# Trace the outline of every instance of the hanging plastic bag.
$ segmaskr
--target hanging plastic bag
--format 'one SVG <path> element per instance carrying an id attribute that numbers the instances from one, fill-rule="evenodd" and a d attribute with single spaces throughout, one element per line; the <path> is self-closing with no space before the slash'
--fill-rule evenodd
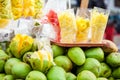
<path id="1" fill-rule="evenodd" d="M 48 0 L 46 4 L 46 5 L 43 10 L 44 10 L 44 14 L 46 14 L 50 11 L 48 10 L 53 10 L 57 12 L 62 10 L 66 10 L 67 8 L 67 0 Z M 52 3 L 52 4 L 51 5 L 51 3 Z"/>

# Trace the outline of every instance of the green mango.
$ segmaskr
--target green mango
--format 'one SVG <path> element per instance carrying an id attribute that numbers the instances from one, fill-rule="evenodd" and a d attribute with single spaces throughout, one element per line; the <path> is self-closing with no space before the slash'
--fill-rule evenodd
<path id="1" fill-rule="evenodd" d="M 53 52 L 53 56 L 54 58 L 58 56 L 63 55 L 65 52 L 65 48 L 63 48 L 63 47 L 53 44 L 51 46 Z"/>
<path id="2" fill-rule="evenodd" d="M 11 54 L 10 48 L 8 48 L 6 49 L 6 53 L 11 59 L 13 57 L 12 52 Z"/>
<path id="3" fill-rule="evenodd" d="M 37 71 L 31 71 L 27 76 L 25 80 L 47 80 L 47 79 L 45 75 L 46 74 L 41 73 L 43 72 Z"/>
<path id="4" fill-rule="evenodd" d="M 108 63 L 111 67 L 115 67 L 115 68 L 120 66 L 120 53 L 116 52 L 109 54 L 106 58 L 106 63 Z"/>
<path id="5" fill-rule="evenodd" d="M 5 75 L 4 73 L 0 73 L 0 80 L 4 80 L 3 79 Z"/>
<path id="6" fill-rule="evenodd" d="M 11 70 L 12 70 L 13 65 L 18 64 L 16 63 L 21 62 L 19 59 L 15 58 L 10 58 L 10 60 L 9 58 L 5 64 L 4 69 L 6 74 L 12 74 Z"/>
<path id="7" fill-rule="evenodd" d="M 95 80 L 108 80 L 108 79 L 103 77 L 99 77 Z"/>
<path id="8" fill-rule="evenodd" d="M 72 62 L 79 66 L 83 65 L 84 64 L 86 59 L 85 56 L 84 52 L 83 51 L 80 47 L 74 47 L 69 49 L 67 55 L 68 53 L 68 56 L 71 60 Z"/>
<path id="9" fill-rule="evenodd" d="M 99 73 L 100 71 L 99 76 L 102 77 L 106 77 L 106 78 L 110 76 L 112 72 L 111 68 L 105 63 L 101 63 L 101 65 L 99 69 Z"/>
<path id="10" fill-rule="evenodd" d="M 66 80 L 77 80 L 77 79 L 76 75 L 72 74 L 74 73 L 68 72 L 66 74 Z"/>
<path id="11" fill-rule="evenodd" d="M 94 73 L 96 76 L 97 78 L 99 75 L 100 63 L 97 59 L 93 58 L 87 58 L 85 62 L 82 66 L 78 67 L 77 72 L 77 74 L 82 71 L 84 70 L 88 70 Z"/>
<path id="12" fill-rule="evenodd" d="M 52 69 L 51 67 L 47 74 L 47 79 L 50 80 L 66 80 L 66 73 L 63 68 L 57 66 L 53 66 Z"/>
<path id="13" fill-rule="evenodd" d="M 28 52 L 24 54 L 23 57 L 23 61 L 28 64 L 30 64 L 31 54 L 32 56 L 33 52 Z"/>
<path id="14" fill-rule="evenodd" d="M 22 62 L 18 62 L 18 63 L 13 65 L 12 70 L 12 74 L 14 78 L 19 79 L 25 79 L 26 77 L 32 69 L 31 68 L 28 64 Z"/>
<path id="15" fill-rule="evenodd" d="M 3 79 L 1 80 L 14 80 L 14 77 L 11 75 L 5 75 Z"/>
<path id="16" fill-rule="evenodd" d="M 77 80 L 96 80 L 96 75 L 95 77 L 94 73 L 91 73 L 93 72 L 86 70 L 84 70 L 77 75 Z"/>
<path id="17" fill-rule="evenodd" d="M 109 77 L 108 80 L 115 80 L 113 77 Z"/>
<path id="18" fill-rule="evenodd" d="M 0 72 L 3 72 L 4 71 L 4 67 L 5 63 L 9 57 L 3 50 L 0 50 Z"/>
<path id="19" fill-rule="evenodd" d="M 57 56 L 59 57 L 55 57 L 54 60 L 55 64 L 58 66 L 62 67 L 66 72 L 71 71 L 72 67 L 73 67 L 72 64 L 71 60 L 66 56 Z"/>
<path id="20" fill-rule="evenodd" d="M 85 54 L 87 58 L 94 58 L 101 62 L 104 60 L 104 52 L 101 48 L 97 47 L 95 48 L 90 48 L 86 50 L 85 49 Z"/>
<path id="21" fill-rule="evenodd" d="M 117 79 L 120 79 L 120 67 L 117 67 L 119 68 L 114 69 L 112 73 L 112 76 Z"/>

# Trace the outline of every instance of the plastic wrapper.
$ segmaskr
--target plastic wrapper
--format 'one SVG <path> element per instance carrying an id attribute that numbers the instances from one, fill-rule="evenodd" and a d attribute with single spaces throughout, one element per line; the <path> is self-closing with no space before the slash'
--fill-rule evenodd
<path id="1" fill-rule="evenodd" d="M 58 17 L 61 31 L 61 35 L 60 33 L 61 37 L 61 38 L 60 42 L 63 43 L 74 43 L 75 42 L 77 29 L 76 24 L 74 13 L 74 12 L 71 8 L 70 10 L 60 11 L 62 12 L 58 13 Z"/>
<path id="2" fill-rule="evenodd" d="M 58 42 L 60 41 L 60 31 L 59 22 L 57 17 L 57 13 L 53 12 L 51 15 L 51 12 L 49 13 L 44 17 L 40 20 L 32 20 L 30 24 L 31 27 L 29 28 L 29 32 L 31 32 L 31 35 L 34 37 L 46 37 L 50 39 L 51 41 Z"/>
<path id="3" fill-rule="evenodd" d="M 14 36 L 15 35 L 13 30 L 4 29 L 0 29 L 0 42 L 11 41 L 11 40 Z"/>
<path id="4" fill-rule="evenodd" d="M 53 55 L 52 50 L 50 44 L 50 40 L 48 38 L 44 37 L 40 38 L 36 38 L 33 44 L 33 49 L 35 52 L 31 55 L 30 59 L 30 63 L 32 67 L 34 70 L 38 70 L 44 72 L 45 72 L 51 67 L 54 65 L 53 60 Z"/>
<path id="5" fill-rule="evenodd" d="M 11 2 L 11 0 L 0 0 L 0 19 L 11 19 L 12 17 Z"/>
<path id="6" fill-rule="evenodd" d="M 97 8 L 95 7 L 91 12 L 91 18 L 90 22 L 91 30 L 91 42 L 98 43 L 102 42 L 103 37 L 107 22 L 108 21 L 109 11 L 105 10 L 106 9 Z M 98 35 L 98 33 L 99 33 L 99 34 Z"/>
<path id="7" fill-rule="evenodd" d="M 43 10 L 44 12 L 44 14 L 46 14 L 51 10 L 53 10 L 57 12 L 60 11 L 66 10 L 67 8 L 67 0 L 48 0 Z M 52 3 L 52 4 L 51 5 L 51 3 Z"/>
<path id="8" fill-rule="evenodd" d="M 61 37 L 60 34 L 61 31 L 59 23 L 58 16 L 56 12 L 52 10 L 51 9 L 47 15 L 48 20 L 53 27 L 55 33 L 55 37 L 54 41 L 56 42 L 60 42 Z"/>
<path id="9" fill-rule="evenodd" d="M 89 40 L 90 26 L 90 19 L 89 21 L 90 17 L 90 13 L 88 9 L 77 9 L 76 21 L 77 29 L 76 41 L 77 43 L 82 42 L 88 42 Z"/>

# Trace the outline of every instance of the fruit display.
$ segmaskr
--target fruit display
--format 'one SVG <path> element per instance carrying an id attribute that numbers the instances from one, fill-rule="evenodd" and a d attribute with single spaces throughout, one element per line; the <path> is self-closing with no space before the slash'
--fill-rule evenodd
<path id="1" fill-rule="evenodd" d="M 120 63 L 119 59 L 120 57 L 120 53 L 116 51 L 112 51 L 108 53 L 109 52 L 106 53 L 104 49 L 100 47 L 78 47 L 80 46 L 74 47 L 63 47 L 52 43 L 50 46 L 50 43 L 46 41 L 48 40 L 43 39 L 39 39 L 33 38 L 27 35 L 19 34 L 18 34 L 13 37 L 13 39 L 9 43 L 4 50 L 1 47 L 0 54 L 0 80 L 15 80 L 19 79 L 24 80 L 115 80 L 120 79 Z"/>
<path id="2" fill-rule="evenodd" d="M 24 32 L 28 31 L 28 34 L 25 34 L 20 31 L 22 33 L 14 33 L 15 29 L 11 32 L 1 29 L 0 30 L 0 80 L 119 80 L 120 78 L 120 52 L 118 52 L 118 49 L 114 43 L 108 40 L 102 40 L 106 25 L 107 24 L 108 16 L 107 12 L 103 11 L 98 11 L 102 9 L 96 8 L 95 8 L 90 12 L 89 17 L 86 18 L 84 13 L 76 17 L 75 17 L 73 9 L 70 9 L 62 11 L 57 12 L 54 10 L 50 9 L 47 14 L 46 14 L 41 18 L 40 19 L 42 12 L 43 5 L 42 0 L 1 0 L 0 3 L 0 11 L 1 9 L 0 16 L 0 27 L 6 26 L 9 22 L 8 18 L 9 19 L 18 19 L 22 17 L 25 19 L 29 19 L 27 23 L 25 23 L 26 27 L 23 31 Z M 18 20 L 17 28 L 20 28 L 25 27 L 21 25 L 22 20 Z M 88 44 L 85 46 L 81 46 L 76 44 L 84 44 L 82 45 Z M 63 46 L 56 43 L 64 44 L 62 45 L 67 44 L 66 46 Z M 35 19 L 33 18 L 37 18 L 37 20 Z M 32 16 L 32 21 L 31 19 Z M 14 28 L 9 28 L 12 29 Z M 90 33 L 91 35 L 88 34 Z"/>

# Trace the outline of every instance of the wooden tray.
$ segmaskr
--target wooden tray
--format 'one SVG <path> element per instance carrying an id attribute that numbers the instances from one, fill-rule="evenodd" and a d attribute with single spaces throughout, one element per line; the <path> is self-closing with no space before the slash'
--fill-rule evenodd
<path id="1" fill-rule="evenodd" d="M 106 44 L 102 43 L 88 43 L 90 42 L 86 43 L 73 43 L 75 44 L 69 43 L 71 44 L 67 43 L 63 43 L 53 42 L 51 43 L 55 44 L 59 46 L 66 47 L 77 47 L 75 46 L 82 47 L 102 47 Z"/>

